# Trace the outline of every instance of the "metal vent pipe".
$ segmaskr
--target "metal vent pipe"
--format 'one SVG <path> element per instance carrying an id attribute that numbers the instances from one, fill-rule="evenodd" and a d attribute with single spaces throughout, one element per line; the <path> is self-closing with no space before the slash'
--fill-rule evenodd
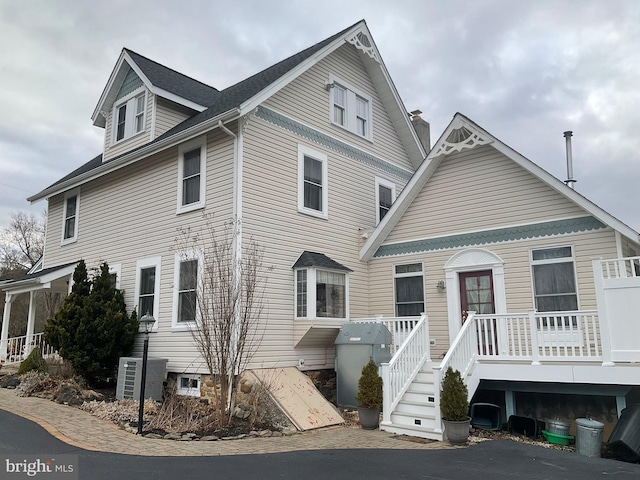
<path id="1" fill-rule="evenodd" d="M 573 189 L 576 181 L 573 177 L 572 151 L 571 138 L 574 132 L 570 131 L 565 131 L 564 136 L 566 140 L 567 176 L 567 180 L 564 181 L 569 187 Z"/>

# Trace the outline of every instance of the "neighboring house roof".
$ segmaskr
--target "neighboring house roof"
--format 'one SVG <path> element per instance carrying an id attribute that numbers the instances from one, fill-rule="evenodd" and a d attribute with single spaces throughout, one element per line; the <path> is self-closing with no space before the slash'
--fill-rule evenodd
<path id="1" fill-rule="evenodd" d="M 414 174 L 388 212 L 370 236 L 360 251 L 360 260 L 370 260 L 376 253 L 409 206 L 425 186 L 440 164 L 447 155 L 480 145 L 489 145 L 515 162 L 549 186 L 570 200 L 589 213 L 596 219 L 635 242 L 640 241 L 640 234 L 598 206 L 554 176 L 501 141 L 464 115 L 457 113 L 432 148 L 422 164 Z"/>
<path id="2" fill-rule="evenodd" d="M 95 158 L 38 193 L 26 199 L 32 202 L 57 194 L 129 164 L 208 131 L 222 123 L 234 120 L 253 111 L 257 106 L 328 55 L 347 42 L 354 44 L 362 54 L 363 60 L 371 72 L 372 80 L 381 93 L 381 97 L 409 156 L 416 167 L 422 162 L 425 152 L 399 96 L 369 32 L 366 23 L 362 20 L 338 33 L 242 81 L 219 92 L 212 103 L 152 141 L 103 163 Z M 94 112 L 94 124 L 101 116 L 101 105 L 106 105 L 111 97 L 115 98 L 116 80 L 121 82 L 125 76 L 118 70 L 126 57 L 130 58 L 138 74 L 146 78 L 145 71 L 157 82 L 166 80 L 174 71 L 125 49 Z M 140 67 L 134 62 L 134 58 L 142 62 Z M 189 88 L 193 87 L 194 83 L 189 83 Z"/>
<path id="3" fill-rule="evenodd" d="M 292 267 L 292 269 L 306 267 L 315 267 L 339 270 L 343 270 L 352 272 L 353 270 L 337 262 L 323 254 L 314 252 L 304 251 Z"/>

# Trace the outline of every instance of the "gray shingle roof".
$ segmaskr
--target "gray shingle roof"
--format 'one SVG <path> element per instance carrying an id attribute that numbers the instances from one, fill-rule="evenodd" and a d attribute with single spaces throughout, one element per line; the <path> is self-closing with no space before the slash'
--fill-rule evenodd
<path id="1" fill-rule="evenodd" d="M 264 89 L 351 29 L 360 22 L 355 24 L 316 44 L 277 63 L 258 73 L 240 82 L 221 91 L 179 73 L 130 50 L 125 49 L 131 57 L 154 85 L 193 101 L 210 107 L 190 117 L 147 144 L 142 145 L 110 160 L 111 161 L 158 142 L 197 125 L 240 106 Z M 59 180 L 50 185 L 46 190 L 82 174 L 86 173 L 102 165 L 102 155 L 99 155 Z"/>
<path id="2" fill-rule="evenodd" d="M 126 48 L 124 49 L 153 85 L 167 91 L 193 102 L 203 106 L 210 106 L 219 98 L 220 93 L 217 89 L 160 64 Z"/>
<path id="3" fill-rule="evenodd" d="M 349 268 L 335 261 L 322 253 L 304 251 L 295 263 L 292 268 L 311 267 L 317 267 L 337 270 L 354 271 Z"/>

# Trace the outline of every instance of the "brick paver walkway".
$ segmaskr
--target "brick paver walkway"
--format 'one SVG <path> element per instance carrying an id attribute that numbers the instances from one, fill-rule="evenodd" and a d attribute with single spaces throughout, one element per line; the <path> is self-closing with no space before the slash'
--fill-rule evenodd
<path id="1" fill-rule="evenodd" d="M 111 423 L 97 418 L 77 408 L 58 404 L 44 399 L 32 397 L 18 397 L 13 390 L 0 388 L 0 408 L 36 422 L 52 434 L 64 442 L 84 449 L 117 453 L 148 456 L 208 456 L 276 453 L 302 450 L 345 449 L 431 449 L 454 448 L 447 442 L 421 442 L 411 441 L 404 437 L 377 430 L 369 431 L 354 427 L 330 427 L 282 437 L 258 438 L 247 438 L 236 440 L 204 442 L 196 441 L 189 442 L 143 438 L 127 432 Z"/>

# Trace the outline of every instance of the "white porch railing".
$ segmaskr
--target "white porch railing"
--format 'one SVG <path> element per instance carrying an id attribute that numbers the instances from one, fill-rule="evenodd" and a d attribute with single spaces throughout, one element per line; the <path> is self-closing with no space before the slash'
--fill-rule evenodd
<path id="1" fill-rule="evenodd" d="M 46 343 L 42 331 L 41 333 L 33 334 L 30 339 L 28 335 L 9 338 L 7 342 L 7 356 L 3 363 L 6 365 L 17 364 L 23 361 L 36 346 L 40 347 L 43 357 L 46 358 L 57 353 L 50 345 Z"/>
<path id="2" fill-rule="evenodd" d="M 475 365 L 484 361 L 524 362 L 536 365 L 544 361 L 551 362 L 568 362 L 572 363 L 602 361 L 602 343 L 597 311 L 538 312 L 533 311 L 522 314 L 503 314 L 477 315 L 471 311 L 440 365 L 433 368 L 435 385 L 436 410 L 439 417 L 440 392 L 439 387 L 448 367 L 459 371 L 469 388 L 469 396 L 472 396 L 479 381 L 473 374 Z"/>
<path id="3" fill-rule="evenodd" d="M 383 323 L 392 334 L 392 342 L 390 346 L 391 354 L 393 356 L 403 344 L 417 324 L 421 321 L 422 317 L 420 316 L 402 317 L 384 317 L 381 315 L 373 318 L 356 319 L 352 321 L 355 323 Z"/>
<path id="4" fill-rule="evenodd" d="M 418 373 L 425 361 L 430 361 L 430 350 L 429 327 L 427 314 L 423 314 L 406 339 L 388 363 L 382 363 L 383 395 L 383 422 L 390 422 L 392 413 Z"/>

